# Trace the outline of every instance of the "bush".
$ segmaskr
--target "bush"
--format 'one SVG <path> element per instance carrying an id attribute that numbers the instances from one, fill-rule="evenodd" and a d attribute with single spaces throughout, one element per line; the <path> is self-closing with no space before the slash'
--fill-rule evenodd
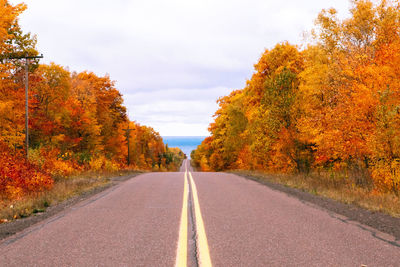
<path id="1" fill-rule="evenodd" d="M 39 167 L 26 161 L 23 155 L 19 154 L 12 154 L 8 147 L 4 144 L 0 142 L 0 194 L 2 198 L 11 199 L 16 199 L 20 198 L 24 195 L 34 192 L 38 192 L 50 189 L 53 185 L 53 180 L 48 172 L 39 168 Z"/>

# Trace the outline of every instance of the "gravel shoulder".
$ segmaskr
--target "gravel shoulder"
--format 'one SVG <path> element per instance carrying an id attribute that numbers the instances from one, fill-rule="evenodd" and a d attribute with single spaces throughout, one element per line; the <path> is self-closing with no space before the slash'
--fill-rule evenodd
<path id="1" fill-rule="evenodd" d="M 336 217 L 344 222 L 351 223 L 360 223 L 359 227 L 367 226 L 395 237 L 395 241 L 397 244 L 400 240 L 400 218 L 396 218 L 386 214 L 379 212 L 372 211 L 361 208 L 354 205 L 346 204 L 339 202 L 335 200 L 316 195 L 314 195 L 304 191 L 279 184 L 253 176 L 246 174 L 235 172 L 231 172 L 234 174 L 257 182 L 267 186 L 272 189 L 285 193 L 289 196 L 294 197 L 305 203 L 308 203 L 318 207 L 342 216 Z"/>
<path id="2" fill-rule="evenodd" d="M 45 212 L 39 213 L 34 214 L 26 218 L 19 219 L 8 223 L 0 224 L 0 240 L 4 239 L 46 219 L 51 217 L 61 212 L 74 205 L 108 189 L 141 174 L 143 174 L 140 172 L 122 176 L 118 176 L 110 178 L 110 182 L 106 185 L 94 188 L 79 195 L 73 197 L 53 206 L 48 207 Z"/>

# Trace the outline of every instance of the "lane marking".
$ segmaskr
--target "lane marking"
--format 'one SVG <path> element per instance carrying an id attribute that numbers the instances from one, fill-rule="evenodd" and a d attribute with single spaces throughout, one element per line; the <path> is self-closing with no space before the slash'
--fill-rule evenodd
<path id="1" fill-rule="evenodd" d="M 175 267 L 186 267 L 187 265 L 187 246 L 188 224 L 188 196 L 189 194 L 188 189 L 187 172 L 185 172 L 184 177 L 184 189 L 183 198 L 182 211 L 180 224 L 179 235 L 177 251 Z"/>
<path id="2" fill-rule="evenodd" d="M 191 172 L 189 172 L 189 175 L 192 192 L 195 212 L 196 227 L 197 237 L 197 242 L 199 266 L 204 267 L 211 267 L 212 265 L 209 250 L 206 234 L 203 219 L 201 213 L 200 206 L 198 198 L 197 189 L 192 176 Z"/>

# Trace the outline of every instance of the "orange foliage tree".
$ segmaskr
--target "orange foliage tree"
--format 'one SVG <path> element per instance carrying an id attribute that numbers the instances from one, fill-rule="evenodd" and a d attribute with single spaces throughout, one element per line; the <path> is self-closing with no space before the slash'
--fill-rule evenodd
<path id="1" fill-rule="evenodd" d="M 363 186 L 373 186 L 377 190 L 398 192 L 400 188 L 400 46 L 400 2 L 383 0 L 377 3 L 367 0 L 356 0 L 351 2 L 350 17 L 343 20 L 338 19 L 336 10 L 332 8 L 321 12 L 316 21 L 316 27 L 312 32 L 313 40 L 302 49 L 287 43 L 278 44 L 271 50 L 265 51 L 255 66 L 255 72 L 245 88 L 219 100 L 219 109 L 215 115 L 215 120 L 210 126 L 211 137 L 206 139 L 193 154 L 194 163 L 205 170 L 220 170 L 238 168 L 285 172 L 306 171 L 316 168 L 343 170 L 349 173 L 359 170 L 364 174 L 357 177 L 354 182 Z"/>
<path id="2" fill-rule="evenodd" d="M 165 170 L 175 170 L 181 162 L 183 153 L 179 150 L 167 150 L 160 135 L 150 127 L 142 126 L 130 121 L 127 117 L 122 95 L 115 87 L 115 83 L 108 75 L 100 77 L 91 72 L 72 73 L 66 68 L 56 64 L 40 65 L 34 61 L 30 62 L 29 75 L 30 88 L 29 95 L 29 108 L 30 148 L 28 161 L 23 155 L 23 151 L 25 135 L 24 120 L 25 97 L 23 87 L 24 63 L 17 59 L 7 59 L 11 56 L 26 55 L 37 55 L 36 47 L 36 37 L 23 33 L 18 23 L 18 15 L 26 9 L 25 5 L 11 5 L 5 0 L 0 0 L 0 198 L 17 198 L 29 193 L 37 192 L 51 188 L 54 177 L 65 177 L 85 171 L 114 171 L 126 168 Z M 127 158 L 128 154 L 126 130 L 128 124 L 132 130 L 130 137 L 132 165 L 127 167 Z"/>

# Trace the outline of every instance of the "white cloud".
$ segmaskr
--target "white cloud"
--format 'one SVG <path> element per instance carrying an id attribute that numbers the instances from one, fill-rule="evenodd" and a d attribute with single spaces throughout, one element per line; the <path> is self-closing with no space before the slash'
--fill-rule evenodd
<path id="1" fill-rule="evenodd" d="M 174 89 L 144 92 L 140 92 L 132 94 L 128 94 L 124 96 L 125 101 L 130 112 L 130 118 L 142 124 L 149 124 L 166 136 L 169 135 L 191 135 L 204 136 L 208 135 L 207 126 L 212 120 L 212 116 L 218 107 L 216 101 L 220 97 L 229 93 L 231 89 L 224 87 L 215 87 L 217 88 L 193 89 Z M 147 101 L 151 98 L 151 102 Z"/>
<path id="2" fill-rule="evenodd" d="M 30 31 L 38 35 L 38 49 L 45 55 L 44 63 L 54 61 L 78 71 L 91 70 L 99 75 L 110 74 L 112 79 L 117 80 L 117 87 L 125 96 L 125 104 L 129 108 L 132 119 L 153 127 L 163 135 L 206 135 L 208 124 L 217 107 L 215 103 L 217 97 L 229 93 L 230 89 L 242 88 L 252 72 L 252 67 L 265 48 L 269 48 L 284 40 L 296 43 L 301 42 L 303 31 L 310 30 L 319 11 L 323 8 L 335 7 L 345 16 L 348 8 L 348 0 L 306 0 L 302 1 L 292 0 L 281 1 L 263 0 L 123 0 L 106 1 L 93 0 L 25 0 L 29 8 L 21 17 L 21 23 L 25 31 Z M 12 0 L 13 4 L 20 0 Z"/>

